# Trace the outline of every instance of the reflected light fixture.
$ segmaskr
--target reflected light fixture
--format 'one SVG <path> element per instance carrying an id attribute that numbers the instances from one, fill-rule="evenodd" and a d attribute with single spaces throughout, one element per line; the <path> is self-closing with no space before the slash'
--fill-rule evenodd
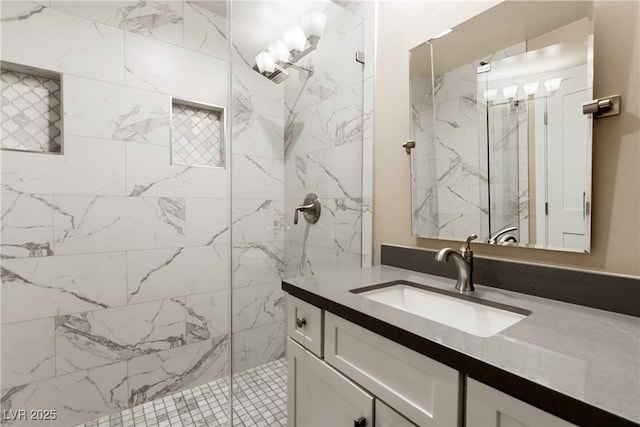
<path id="1" fill-rule="evenodd" d="M 483 94 L 487 102 L 493 102 L 497 96 L 498 90 L 496 89 L 488 89 L 483 92 Z"/>
<path id="2" fill-rule="evenodd" d="M 301 18 L 299 26 L 293 26 L 284 31 L 283 35 L 281 40 L 277 40 L 269 44 L 266 51 L 262 51 L 256 55 L 253 69 L 262 75 L 276 83 L 280 83 L 289 77 L 289 73 L 285 70 L 289 67 L 308 72 L 311 76 L 313 73 L 313 68 L 304 67 L 297 64 L 297 62 L 317 48 L 318 43 L 325 29 L 327 22 L 327 15 L 321 12 L 313 12 L 305 15 Z"/>
<path id="3" fill-rule="evenodd" d="M 513 85 L 511 86 L 507 86 L 502 89 L 503 94 L 506 99 L 510 101 L 514 99 L 515 98 L 517 93 L 518 87 L 517 85 Z"/>
<path id="4" fill-rule="evenodd" d="M 555 78 L 544 81 L 544 85 L 548 95 L 553 95 L 559 88 L 562 81 L 562 78 Z"/>
<path id="5" fill-rule="evenodd" d="M 527 97 L 530 96 L 535 95 L 537 91 L 539 86 L 539 82 L 537 81 L 533 81 L 535 82 L 529 82 L 524 84 L 523 88 L 525 93 Z"/>

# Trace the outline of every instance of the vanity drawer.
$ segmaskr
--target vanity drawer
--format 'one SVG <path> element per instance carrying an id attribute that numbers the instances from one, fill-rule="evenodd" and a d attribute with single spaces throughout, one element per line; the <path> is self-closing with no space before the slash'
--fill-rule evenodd
<path id="1" fill-rule="evenodd" d="M 323 325 L 322 318 L 322 310 L 308 303 L 290 295 L 287 295 L 287 335 L 322 359 L 322 329 Z"/>
<path id="2" fill-rule="evenodd" d="M 415 423 L 421 426 L 458 426 L 459 373 L 455 370 L 348 321 L 331 313 L 325 312 L 325 338 L 324 351 L 325 361 L 337 369 Z"/>

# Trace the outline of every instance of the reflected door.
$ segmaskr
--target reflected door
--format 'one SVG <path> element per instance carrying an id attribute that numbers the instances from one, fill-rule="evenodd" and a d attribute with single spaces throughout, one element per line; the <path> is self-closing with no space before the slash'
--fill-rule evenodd
<path id="1" fill-rule="evenodd" d="M 588 89 L 583 88 L 586 77 L 586 66 L 581 66 L 568 71 L 557 92 L 547 98 L 546 150 L 547 154 L 547 245 L 551 247 L 582 249 L 586 248 L 587 189 L 586 184 L 590 181 L 587 173 L 589 166 L 589 149 L 586 142 L 590 140 L 590 117 L 582 114 L 581 104 L 588 98 Z"/>

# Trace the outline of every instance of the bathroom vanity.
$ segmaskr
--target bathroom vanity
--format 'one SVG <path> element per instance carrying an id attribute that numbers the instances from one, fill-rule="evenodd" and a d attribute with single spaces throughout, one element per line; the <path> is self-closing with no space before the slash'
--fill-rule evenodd
<path id="1" fill-rule="evenodd" d="M 374 289 L 381 284 L 400 281 L 431 287 L 437 296 L 452 291 L 456 280 L 383 265 L 358 270 L 287 280 L 282 283 L 287 294 L 288 414 L 290 426 L 324 425 L 329 426 L 493 426 L 516 425 L 539 426 L 601 425 L 606 426 L 638 426 L 640 421 L 640 318 L 633 317 L 476 284 L 477 293 L 471 298 L 500 308 L 514 307 L 523 318 L 498 332 L 468 332 L 423 317 L 402 307 L 366 297 L 359 289 Z"/>

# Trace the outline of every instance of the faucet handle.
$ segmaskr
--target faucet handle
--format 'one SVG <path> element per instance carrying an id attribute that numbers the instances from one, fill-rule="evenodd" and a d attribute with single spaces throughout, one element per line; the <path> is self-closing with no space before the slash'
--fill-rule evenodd
<path id="1" fill-rule="evenodd" d="M 462 256 L 468 261 L 473 255 L 473 253 L 470 246 L 470 242 L 478 238 L 479 237 L 475 234 L 471 234 L 471 235 L 467 237 L 465 244 L 462 246 L 460 251 Z"/>

